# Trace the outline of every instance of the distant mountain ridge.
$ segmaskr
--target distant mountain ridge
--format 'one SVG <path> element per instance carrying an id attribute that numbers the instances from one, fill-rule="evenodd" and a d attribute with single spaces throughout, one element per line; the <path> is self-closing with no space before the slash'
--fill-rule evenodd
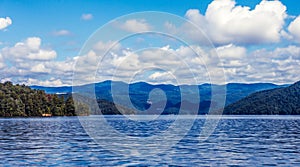
<path id="1" fill-rule="evenodd" d="M 198 114 L 207 114 L 210 105 L 218 103 L 218 102 L 211 101 L 211 87 L 214 86 L 218 87 L 218 85 L 204 84 L 198 86 L 200 97 L 200 101 L 193 101 L 194 97 L 197 93 L 191 87 L 193 86 L 185 85 L 177 86 L 169 84 L 168 85 L 164 84 L 153 85 L 145 82 L 140 82 L 129 84 L 123 82 L 117 81 L 106 81 L 98 83 L 83 85 L 75 88 L 79 90 L 88 94 L 95 93 L 97 100 L 106 100 L 111 102 L 115 102 L 112 96 L 111 89 L 113 85 L 114 91 L 114 95 L 121 99 L 127 98 L 129 93 L 129 96 L 134 108 L 142 111 L 146 111 L 150 106 L 147 102 L 149 98 L 149 94 L 153 89 L 158 88 L 164 91 L 167 99 L 165 109 L 162 114 L 177 114 L 181 105 L 181 96 L 180 87 L 184 87 L 185 93 L 189 97 L 188 101 L 183 101 L 190 106 L 196 106 L 198 102 L 200 105 Z M 233 103 L 255 92 L 277 88 L 285 87 L 288 85 L 277 85 L 269 83 L 256 83 L 252 84 L 236 83 L 230 83 L 226 85 L 226 106 Z M 34 89 L 43 90 L 47 93 L 53 94 L 60 93 L 68 93 L 72 92 L 72 86 L 54 87 L 30 86 Z M 150 99 L 153 100 L 153 105 L 162 103 L 161 99 Z M 126 100 L 122 101 L 122 100 L 120 102 L 123 106 L 132 108 L 132 106 L 128 105 Z M 91 87 L 95 87 L 95 92 L 87 92 Z M 125 91 L 129 88 L 128 93 Z"/>
<path id="2" fill-rule="evenodd" d="M 234 103 L 227 106 L 224 110 L 223 114 L 238 115 L 263 115 L 296 115 L 300 114 L 300 80 L 292 85 L 283 88 L 279 88 L 257 92 L 250 95 Z"/>
<path id="3" fill-rule="evenodd" d="M 48 87 L 42 86 L 32 85 L 34 86 L 30 86 L 30 88 L 38 90 L 44 90 L 46 94 L 47 93 L 50 94 L 65 93 L 71 93 L 72 91 L 72 87 L 70 86 L 53 87 Z"/>

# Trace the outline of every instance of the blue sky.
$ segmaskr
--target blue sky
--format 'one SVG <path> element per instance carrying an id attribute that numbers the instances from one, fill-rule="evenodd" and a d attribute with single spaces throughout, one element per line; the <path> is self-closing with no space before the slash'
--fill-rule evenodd
<path id="1" fill-rule="evenodd" d="M 165 12 L 177 15 L 192 22 L 197 26 L 201 28 L 211 41 L 219 57 L 219 62 L 211 63 L 211 59 L 215 59 L 210 50 L 203 50 L 205 66 L 211 66 L 212 74 L 200 74 L 196 80 L 200 83 L 209 82 L 208 75 L 216 74 L 218 70 L 224 71 L 226 82 L 258 82 L 291 83 L 300 79 L 298 74 L 300 63 L 300 16 L 298 21 L 300 10 L 296 1 L 291 0 L 271 1 L 265 4 L 260 0 L 253 0 L 249 1 L 243 0 L 185 0 L 161 0 L 157 1 L 143 0 L 118 1 L 114 0 L 109 1 L 95 0 L 88 1 L 84 0 L 16 0 L 0 0 L 0 81 L 10 80 L 16 83 L 34 84 L 51 86 L 72 85 L 73 68 L 78 60 L 87 60 L 94 52 L 96 57 L 102 54 L 99 50 L 78 56 L 80 50 L 91 35 L 112 20 L 135 12 L 154 11 Z M 157 62 L 141 62 L 141 60 L 146 61 L 146 50 L 138 52 L 133 51 L 153 45 L 169 53 L 179 54 L 180 60 L 188 62 L 193 59 L 184 52 L 184 47 L 175 42 L 166 43 L 146 35 L 142 39 L 148 41 L 147 45 L 143 43 L 133 43 L 129 41 L 119 42 L 120 47 L 111 53 L 107 66 L 102 69 L 117 69 L 115 64 L 109 62 L 122 63 L 126 66 L 135 61 L 135 69 L 129 69 L 130 73 L 113 76 L 117 80 L 126 80 L 132 77 L 133 72 L 146 65 L 156 67 L 165 60 L 170 60 L 170 67 L 172 58 L 161 56 L 162 58 L 157 57 Z M 160 23 L 141 18 L 136 19 L 134 15 L 117 20 L 120 30 L 137 33 L 141 31 L 151 31 L 153 27 L 158 27 Z M 184 78 L 182 83 L 189 83 L 188 74 L 180 74 L 168 66 L 162 66 L 167 72 L 151 70 L 137 80 L 155 83 L 174 83 L 170 77 L 173 72 L 175 77 Z M 175 36 L 181 36 L 177 33 L 183 31 L 191 32 L 189 29 L 182 30 L 183 25 L 170 25 L 176 27 L 169 30 Z M 190 38 L 195 38 L 191 48 L 201 50 L 201 39 L 195 34 Z M 83 82 L 91 82 L 111 79 L 114 72 L 110 73 L 106 72 L 101 79 L 91 79 Z M 104 41 L 99 36 L 96 41 L 105 47 L 110 40 Z M 192 71 L 200 71 L 196 67 L 202 64 L 190 64 Z M 131 29 L 133 25 L 143 27 L 145 29 Z M 223 13 L 218 10 L 218 6 L 223 6 Z M 91 66 L 93 65 L 78 63 L 82 66 Z M 157 50 L 152 49 L 153 53 L 159 54 Z M 111 28 L 116 26 L 111 24 Z M 134 57 L 134 53 L 139 55 Z M 101 72 L 96 75 L 101 76 Z"/>

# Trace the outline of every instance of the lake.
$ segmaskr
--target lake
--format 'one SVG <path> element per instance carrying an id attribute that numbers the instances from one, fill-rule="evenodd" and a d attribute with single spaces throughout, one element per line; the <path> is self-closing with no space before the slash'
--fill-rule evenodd
<path id="1" fill-rule="evenodd" d="M 90 116 L 88 117 L 61 117 L 39 118 L 0 118 L 0 166 L 24 166 L 29 165 L 38 166 L 42 165 L 47 166 L 53 165 L 58 166 L 114 166 L 149 165 L 154 166 L 171 165 L 188 166 L 211 165 L 216 166 L 223 165 L 260 166 L 265 165 L 300 166 L 300 116 L 224 116 L 219 120 L 217 125 L 213 132 L 205 140 L 200 138 L 199 135 L 204 125 L 206 116 L 198 116 L 193 119 L 192 126 L 178 142 L 176 137 L 163 136 L 165 131 L 171 131 L 175 116 L 161 116 L 158 118 L 150 117 L 149 119 L 134 121 L 121 116 Z M 185 127 L 187 123 L 192 122 L 190 117 L 181 116 L 180 121 L 176 122 L 176 126 L 181 127 Z M 99 127 L 99 122 L 105 122 L 107 127 Z M 135 140 L 145 141 L 144 148 L 142 143 L 136 143 Z M 174 130 L 169 133 L 169 135 L 176 133 L 182 132 Z M 109 129 L 108 125 L 115 130 L 113 134 Z M 152 139 L 151 136 L 159 136 Z M 128 148 L 134 150 L 128 152 Z M 92 130 L 98 131 L 94 134 Z M 119 136 L 126 136 L 120 139 Z M 169 146 L 168 143 L 174 143 Z"/>

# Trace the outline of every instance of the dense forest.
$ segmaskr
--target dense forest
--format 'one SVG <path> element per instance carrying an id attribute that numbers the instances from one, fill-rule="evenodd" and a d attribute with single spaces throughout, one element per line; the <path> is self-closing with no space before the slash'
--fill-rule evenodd
<path id="1" fill-rule="evenodd" d="M 278 88 L 270 90 L 267 90 L 255 93 L 234 103 L 227 106 L 224 110 L 223 114 L 239 115 L 243 114 L 244 115 L 300 115 L 300 80 L 294 84 L 288 87 L 284 88 Z"/>
<path id="2" fill-rule="evenodd" d="M 94 109 L 91 114 L 97 115 L 101 114 L 106 115 L 128 115 L 137 114 L 137 112 L 133 109 L 128 108 L 114 103 L 110 102 L 106 100 L 100 99 L 98 99 L 97 102 L 98 106 L 101 111 L 100 112 L 96 112 L 100 110 L 98 110 Z"/>
<path id="3" fill-rule="evenodd" d="M 34 90 L 27 86 L 23 85 L 14 85 L 10 82 L 6 82 L 4 83 L 0 83 L 0 117 L 20 117 L 43 116 L 66 116 L 85 115 L 89 115 L 89 109 L 86 105 L 79 103 L 74 103 L 72 96 L 66 96 L 68 97 L 60 96 L 53 94 L 47 94 L 41 90 Z M 80 109 L 80 113 L 75 113 L 75 105 Z"/>

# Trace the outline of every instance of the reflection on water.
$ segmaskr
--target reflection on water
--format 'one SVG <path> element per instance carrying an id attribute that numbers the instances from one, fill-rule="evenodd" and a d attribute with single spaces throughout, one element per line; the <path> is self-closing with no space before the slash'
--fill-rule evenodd
<path id="1" fill-rule="evenodd" d="M 38 118 L 32 118 L 0 119 L 0 165 L 22 166 L 29 165 L 59 165 L 63 166 L 70 165 L 78 166 L 95 165 L 155 165 L 159 166 L 164 165 L 179 165 L 183 166 L 208 165 L 244 165 L 251 164 L 256 166 L 267 165 L 287 165 L 300 166 L 300 117 L 245 117 L 236 116 L 234 117 L 225 117 L 221 119 L 218 126 L 210 137 L 205 141 L 199 141 L 198 139 L 205 117 L 199 117 L 195 122 L 193 127 L 181 141 L 165 152 L 160 152 L 160 150 L 151 150 L 151 146 L 148 149 L 157 153 L 153 156 L 139 156 L 133 152 L 125 156 L 117 155 L 112 152 L 105 150 L 106 146 L 100 146 L 93 141 L 87 134 L 76 117 Z M 122 117 L 114 116 L 109 116 L 107 119 L 110 125 L 121 133 L 128 135 L 144 137 L 166 130 L 173 121 L 168 117 L 142 123 L 129 121 Z M 157 141 L 157 145 L 164 143 Z"/>

